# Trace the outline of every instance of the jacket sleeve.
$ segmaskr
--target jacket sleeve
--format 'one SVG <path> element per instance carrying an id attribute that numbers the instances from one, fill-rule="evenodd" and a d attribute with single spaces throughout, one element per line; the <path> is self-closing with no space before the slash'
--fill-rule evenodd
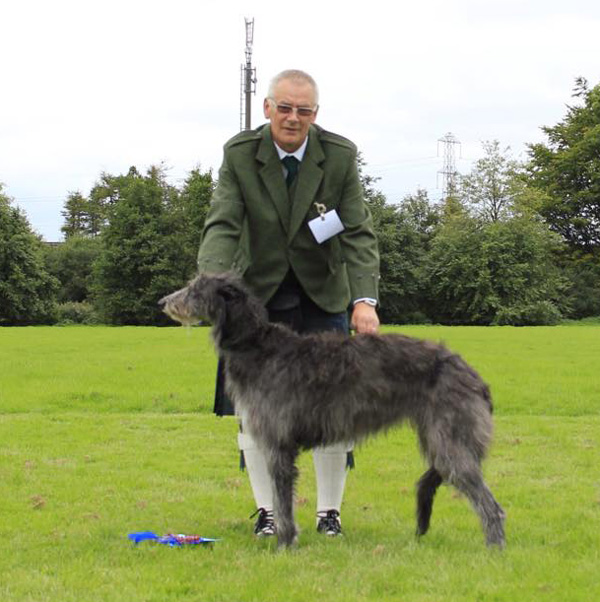
<path id="1" fill-rule="evenodd" d="M 245 207 L 239 184 L 235 175 L 228 163 L 227 151 L 219 172 L 218 183 L 212 197 L 210 206 L 204 227 L 198 257 L 198 268 L 200 272 L 210 272 L 217 273 L 231 270 L 236 251 L 238 250 L 240 237 L 242 232 L 245 214 Z"/>
<path id="2" fill-rule="evenodd" d="M 345 177 L 343 191 L 339 209 L 340 218 L 346 229 L 340 234 L 343 257 L 346 265 L 352 300 L 368 297 L 378 300 L 379 266 L 379 255 L 377 241 L 373 227 L 373 220 L 369 209 L 364 199 L 363 189 L 359 178 L 357 160 L 354 154 Z"/>

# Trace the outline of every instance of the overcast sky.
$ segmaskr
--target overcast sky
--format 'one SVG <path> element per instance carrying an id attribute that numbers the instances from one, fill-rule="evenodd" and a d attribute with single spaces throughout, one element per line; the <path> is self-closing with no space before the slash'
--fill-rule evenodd
<path id="1" fill-rule="evenodd" d="M 600 2 L 593 0 L 433 0 L 348 2 L 305 0 L 293 2 L 258 0 L 0 0 L 0 179 L 7 193 L 25 210 L 33 228 L 47 240 L 59 240 L 63 204 L 68 193 L 77 190 L 87 195 L 102 171 L 119 175 L 135 164 L 141 171 L 161 162 L 169 167 L 169 180 L 178 185 L 194 167 L 219 169 L 223 143 L 240 129 L 240 66 L 244 61 L 245 17 L 255 18 L 253 61 L 259 78 L 252 113 L 253 127 L 263 122 L 262 103 L 271 76 L 285 68 L 301 68 L 312 74 L 320 85 L 319 125 L 352 139 L 364 153 L 368 174 L 381 177 L 378 186 L 392 203 L 422 187 L 434 201 L 441 196 L 442 147 L 438 150 L 438 139 L 451 131 L 461 143 L 458 171 L 466 174 L 481 153 L 481 141 L 496 139 L 512 149 L 514 158 L 525 158 L 525 144 L 542 140 L 541 125 L 554 125 L 564 117 L 576 76 L 585 76 L 592 86 L 600 83 Z"/>

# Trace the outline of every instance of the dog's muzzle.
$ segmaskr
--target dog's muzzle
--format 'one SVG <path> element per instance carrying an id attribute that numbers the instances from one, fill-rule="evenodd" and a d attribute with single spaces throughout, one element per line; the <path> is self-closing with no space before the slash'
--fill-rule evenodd
<path id="1" fill-rule="evenodd" d="M 187 303 L 187 288 L 185 288 L 165 296 L 158 301 L 158 304 L 162 311 L 172 319 L 186 326 L 195 325 L 201 323 L 201 319 L 197 316 L 191 315 L 190 309 Z"/>

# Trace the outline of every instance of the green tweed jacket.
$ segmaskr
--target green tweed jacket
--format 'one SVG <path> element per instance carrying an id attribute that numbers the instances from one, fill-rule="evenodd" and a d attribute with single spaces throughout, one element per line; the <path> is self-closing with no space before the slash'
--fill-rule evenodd
<path id="1" fill-rule="evenodd" d="M 294 184 L 288 192 L 279 158 L 272 139 L 269 124 L 254 130 L 241 132 L 225 144 L 223 162 L 204 228 L 198 259 L 199 271 L 204 272 L 237 271 L 265 304 L 273 295 L 291 267 L 304 290 L 315 303 L 325 311 L 335 313 L 345 311 L 352 301 L 364 297 L 378 298 L 379 256 L 370 213 L 365 203 L 358 175 L 356 146 L 349 140 L 311 125 L 307 148 Z M 319 215 L 314 203 L 323 203 L 328 211 L 335 208 L 344 226 L 344 231 L 321 244 L 317 243 L 307 223 Z"/>

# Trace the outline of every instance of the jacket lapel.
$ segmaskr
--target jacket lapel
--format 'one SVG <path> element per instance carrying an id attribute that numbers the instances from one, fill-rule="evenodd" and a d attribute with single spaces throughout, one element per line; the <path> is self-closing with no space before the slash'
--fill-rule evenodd
<path id="1" fill-rule="evenodd" d="M 283 228 L 287 232 L 289 227 L 291 210 L 287 187 L 283 175 L 282 167 L 270 134 L 270 127 L 266 126 L 263 130 L 264 133 L 258 148 L 256 159 L 263 165 L 259 169 L 259 174 L 279 215 Z"/>
<path id="2" fill-rule="evenodd" d="M 288 241 L 291 241 L 296 234 L 303 222 L 315 198 L 323 177 L 323 170 L 319 165 L 324 161 L 325 157 L 323 150 L 319 141 L 317 130 L 312 125 L 309 134 L 309 139 L 306 151 L 301 164 L 297 178 L 296 187 L 291 210 L 291 217 L 289 223 Z"/>

